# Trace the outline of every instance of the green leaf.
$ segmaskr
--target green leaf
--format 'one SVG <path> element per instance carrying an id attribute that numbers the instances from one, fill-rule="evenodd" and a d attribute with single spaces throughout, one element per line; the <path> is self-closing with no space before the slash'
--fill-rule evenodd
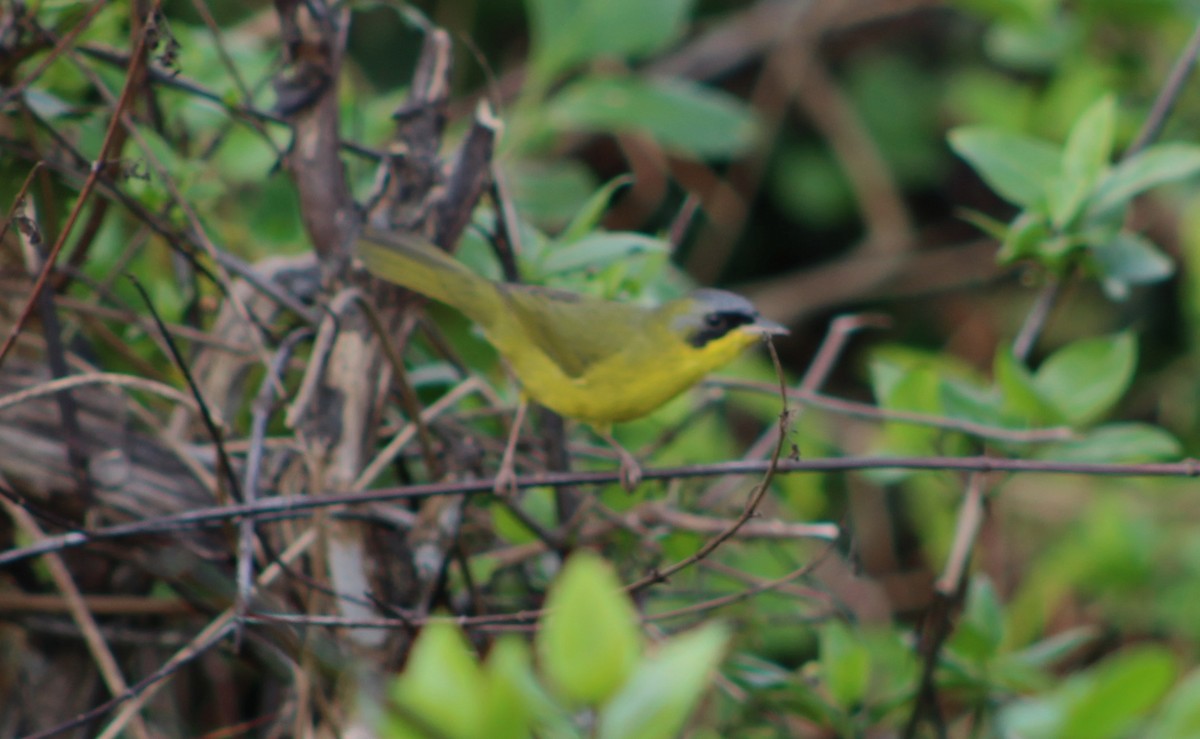
<path id="1" fill-rule="evenodd" d="M 551 589 L 545 603 L 547 610 L 536 643 L 541 665 L 550 682 L 564 698 L 576 704 L 597 705 L 608 699 L 626 682 L 636 665 L 642 647 L 636 611 L 611 568 L 595 554 L 580 552 L 571 557 Z"/>
<path id="2" fill-rule="evenodd" d="M 572 160 L 531 160 L 527 158 L 506 157 L 501 163 L 519 212 L 523 218 L 547 228 L 562 228 L 579 215 L 579 210 L 595 195 L 596 182 L 591 172 L 579 162 Z"/>
<path id="3" fill-rule="evenodd" d="M 1034 374 L 1034 383 L 1040 396 L 1060 410 L 1070 423 L 1083 425 L 1097 420 L 1110 410 L 1126 391 L 1133 377 L 1137 358 L 1137 345 L 1133 333 L 1123 333 L 1112 336 L 1085 339 L 1067 346 L 1051 355 Z"/>
<path id="4" fill-rule="evenodd" d="M 663 240 L 631 232 L 602 233 L 589 234 L 574 242 L 549 251 L 539 266 L 541 276 L 553 275 L 585 269 L 596 269 L 640 255 L 651 253 L 667 253 L 671 247 Z"/>
<path id="5" fill-rule="evenodd" d="M 403 673 L 392 683 L 391 696 L 400 707 L 447 737 L 466 739 L 486 735 L 484 709 L 485 681 L 474 655 L 461 632 L 456 626 L 442 622 L 434 622 L 424 627 L 418 635 Z M 403 712 L 389 718 L 391 737 L 424 737 L 424 733 L 403 719 Z"/>
<path id="6" fill-rule="evenodd" d="M 1174 143 L 1153 146 L 1121 162 L 1100 182 L 1089 209 L 1089 215 L 1100 217 L 1116 209 L 1124 208 L 1135 197 L 1145 191 L 1160 185 L 1194 176 L 1200 172 L 1200 146 L 1190 144 Z"/>
<path id="7" fill-rule="evenodd" d="M 1177 460 L 1182 456 L 1182 448 L 1178 440 L 1165 430 L 1148 424 L 1136 423 L 1119 423 L 1102 426 L 1092 430 L 1082 439 L 1067 441 L 1047 447 L 1038 453 L 1038 458 L 1067 462 L 1099 462 L 1130 463 Z"/>
<path id="8" fill-rule="evenodd" d="M 483 706 L 487 736 L 496 739 L 521 739 L 530 735 L 534 702 L 547 697 L 537 695 L 536 681 L 533 676 L 530 652 L 524 641 L 516 637 L 502 637 L 495 645 L 489 654 L 485 668 L 486 687 L 483 696 Z"/>
<path id="9" fill-rule="evenodd" d="M 976 578 L 972 580 L 966 609 L 958 627 L 950 640 L 950 646 L 955 652 L 976 663 L 984 664 L 994 657 L 1004 637 L 1004 617 L 1002 605 L 989 581 L 984 578 Z"/>
<path id="10" fill-rule="evenodd" d="M 1107 169 L 1112 152 L 1115 123 L 1115 100 L 1111 94 L 1102 97 L 1078 118 L 1069 135 L 1063 152 L 1061 176 L 1048 192 L 1053 223 L 1057 229 L 1065 228 L 1077 217 L 1103 172 Z"/>
<path id="11" fill-rule="evenodd" d="M 664 146 L 679 154 L 702 158 L 725 158 L 741 154 L 752 145 L 758 133 L 752 111 L 737 98 L 717 90 L 681 80 L 588 77 L 570 85 L 549 102 L 546 116 L 550 124 L 560 129 L 599 132 L 639 131 L 647 133 Z"/>
<path id="12" fill-rule="evenodd" d="M 1036 386 L 1034 379 L 1025 366 L 1014 357 L 1010 349 L 1005 348 L 997 353 L 994 363 L 994 370 L 995 381 L 1002 395 L 1004 414 L 1010 424 L 1019 427 L 1034 427 L 1044 424 L 1061 423 L 1062 417 L 1042 396 Z"/>
<path id="13" fill-rule="evenodd" d="M 534 675 L 529 647 L 523 639 L 513 636 L 499 638 L 489 653 L 485 667 L 487 686 L 484 699 L 487 715 L 487 737 L 499 739 L 529 737 L 535 720 L 546 736 L 566 737 L 574 735 L 571 717 L 541 687 Z"/>
<path id="14" fill-rule="evenodd" d="M 974 383 L 955 378 L 944 378 L 940 384 L 939 390 L 940 404 L 945 414 L 951 418 L 967 420 L 979 423 L 995 425 L 1003 423 L 999 394 L 989 388 L 983 388 Z"/>
<path id="15" fill-rule="evenodd" d="M 1174 658 L 1162 647 L 1143 647 L 1110 657 L 1098 666 L 1084 673 L 1076 673 L 1052 693 L 1012 703 L 1001 712 L 1000 721 L 1003 735 L 1019 736 L 1023 739 L 1054 739 L 1058 737 L 1086 737 L 1096 739 L 1125 736 L 1169 688 L 1175 673 Z"/>
<path id="16" fill-rule="evenodd" d="M 1001 247 L 997 255 L 997 261 L 1001 264 L 1008 264 L 1021 259 L 1040 256 L 1044 246 L 1051 238 L 1051 232 L 1044 218 L 1032 211 L 1025 211 L 1018 215 L 1011 225 L 1003 235 Z"/>
<path id="17" fill-rule="evenodd" d="M 595 230 L 617 191 L 632 183 L 635 179 L 630 175 L 620 175 L 607 182 L 591 196 L 568 226 L 561 233 L 558 238 L 562 243 L 569 243 L 579 240 Z"/>
<path id="18" fill-rule="evenodd" d="M 555 490 L 547 487 L 535 487 L 524 492 L 521 505 L 524 518 L 515 515 L 508 506 L 498 503 L 490 506 L 488 510 L 492 517 L 493 531 L 507 542 L 514 544 L 524 544 L 537 540 L 538 532 L 532 530 L 525 522 L 527 518 L 544 527 L 553 527 L 556 521 Z"/>
<path id="19" fill-rule="evenodd" d="M 1174 263 L 1148 239 L 1136 233 L 1122 231 L 1105 243 L 1091 248 L 1091 256 L 1110 296 L 1123 297 L 1129 286 L 1158 282 L 1168 278 L 1174 273 Z"/>
<path id="20" fill-rule="evenodd" d="M 1045 206 L 1047 189 L 1060 172 L 1060 148 L 1049 142 L 1018 134 L 982 127 L 964 127 L 951 130 L 948 138 L 952 148 L 975 169 L 979 176 L 998 194 L 1006 200 L 1021 207 L 1038 210 Z"/>
<path id="21" fill-rule="evenodd" d="M 679 735 L 696 703 L 711 682 L 713 672 L 719 664 L 729 639 L 728 629 L 718 623 L 710 623 L 700 628 L 674 637 L 662 645 L 658 654 L 644 659 L 626 685 L 600 712 L 598 738 L 603 739 L 623 739 L 627 737 L 642 739 L 668 739 Z"/>
<path id="22" fill-rule="evenodd" d="M 1100 634 L 1096 627 L 1086 626 L 1073 628 L 1037 642 L 1021 650 L 1007 655 L 1006 660 L 1018 662 L 1030 667 L 1048 669 L 1081 647 L 1096 641 Z"/>
<path id="23" fill-rule="evenodd" d="M 861 640 L 841 621 L 830 621 L 822 627 L 820 635 L 820 662 L 826 688 L 834 701 L 844 709 L 850 710 L 861 704 L 870 681 L 871 655 Z"/>
<path id="24" fill-rule="evenodd" d="M 650 4 L 637 0 L 527 0 L 534 42 L 531 64 L 541 84 L 546 84 L 562 72 L 579 63 L 601 56 L 625 58 L 647 54 L 661 48 L 681 36 L 695 0 L 658 0 Z"/>
<path id="25" fill-rule="evenodd" d="M 1056 6 L 1054 0 L 956 0 L 955 4 L 1001 21 L 1022 25 L 1036 26 L 1048 23 Z"/>
<path id="26" fill-rule="evenodd" d="M 1135 649 L 1108 659 L 1085 677 L 1089 684 L 1081 700 L 1075 701 L 1068 712 L 1060 737 L 1121 737 L 1162 698 L 1173 682 L 1176 670 L 1173 656 L 1164 647 L 1154 646 Z"/>
<path id="27" fill-rule="evenodd" d="M 1108 166 L 1113 148 L 1116 114 L 1115 98 L 1109 94 L 1102 97 L 1080 116 L 1070 132 L 1063 152 L 1062 171 L 1065 176 L 1093 183 Z"/>
<path id="28" fill-rule="evenodd" d="M 1146 739 L 1190 739 L 1200 735 L 1200 670 L 1194 670 L 1172 690 L 1150 725 L 1141 735 Z"/>

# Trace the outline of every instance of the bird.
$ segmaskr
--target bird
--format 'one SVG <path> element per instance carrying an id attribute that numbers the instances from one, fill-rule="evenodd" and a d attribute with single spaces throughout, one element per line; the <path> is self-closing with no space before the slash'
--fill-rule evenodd
<path id="1" fill-rule="evenodd" d="M 356 254 L 371 274 L 456 309 L 480 328 L 485 338 L 496 349 L 523 390 L 495 483 L 497 495 L 515 491 L 514 455 L 518 434 L 530 399 L 565 417 L 586 423 L 615 450 L 620 460 L 620 481 L 627 490 L 635 489 L 642 476 L 639 463 L 612 435 L 612 425 L 646 416 L 765 337 L 786 334 L 788 328 L 762 317 L 749 300 L 739 294 L 712 288 L 699 288 L 685 296 L 653 306 L 617 301 L 548 287 L 495 281 L 477 274 L 442 249 L 414 234 L 363 231 L 356 244 Z"/>

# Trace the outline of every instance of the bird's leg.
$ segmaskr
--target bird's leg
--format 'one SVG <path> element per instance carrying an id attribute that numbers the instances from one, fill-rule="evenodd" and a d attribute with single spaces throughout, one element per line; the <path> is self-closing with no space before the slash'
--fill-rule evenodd
<path id="1" fill-rule="evenodd" d="M 638 460 L 615 439 L 608 428 L 596 428 L 597 434 L 608 443 L 617 454 L 620 460 L 620 481 L 623 488 L 628 492 L 632 492 L 640 483 L 642 479 L 642 471 Z"/>
<path id="2" fill-rule="evenodd" d="M 496 495 L 515 495 L 517 491 L 514 459 L 521 429 L 528 407 L 528 399 L 522 394 L 519 401 L 500 465 L 495 478 L 493 490 Z"/>

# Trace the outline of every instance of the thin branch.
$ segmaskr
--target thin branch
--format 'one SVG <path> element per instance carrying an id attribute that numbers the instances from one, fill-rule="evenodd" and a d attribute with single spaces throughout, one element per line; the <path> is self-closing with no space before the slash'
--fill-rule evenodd
<path id="1" fill-rule="evenodd" d="M 82 593 L 63 560 L 57 555 L 50 555 L 45 563 L 95 662 L 111 695 L 118 696 L 125 694 L 129 689 L 114 655 L 101 634 L 94 615 L 90 611 Z M 41 528 L 29 513 L 6 499 L 0 499 L 0 502 L 23 532 L 35 541 L 43 539 L 45 535 Z M 136 739 L 148 739 L 151 735 L 141 717 L 136 715 L 129 731 Z"/>
<path id="2" fill-rule="evenodd" d="M 1123 154 L 1123 158 L 1128 158 L 1144 149 L 1157 138 L 1179 99 L 1186 83 L 1195 67 L 1200 48 L 1200 24 L 1197 24 L 1187 45 L 1177 60 L 1153 105 L 1150 113 L 1134 141 Z"/>
<path id="3" fill-rule="evenodd" d="M 1039 443 L 1057 441 L 1067 441 L 1077 437 L 1071 428 L 1063 426 L 1028 429 L 1010 429 L 942 416 L 890 409 L 882 409 L 876 406 L 809 392 L 802 390 L 787 390 L 788 397 L 803 405 L 811 406 L 850 417 L 872 420 L 928 426 L 967 434 L 981 439 L 1017 443 Z M 774 392 L 768 383 L 726 378 L 711 378 L 704 383 L 725 387 L 761 392 Z"/>
<path id="4" fill-rule="evenodd" d="M 1121 463 L 1070 462 L 977 456 L 967 457 L 847 457 L 769 461 L 742 460 L 708 464 L 643 470 L 643 480 L 665 480 L 733 475 L 761 475 L 773 468 L 776 474 L 845 472 L 888 469 L 993 473 L 997 472 L 1075 475 L 1111 477 L 1159 477 L 1200 478 L 1200 460 L 1192 458 L 1177 462 Z M 330 493 L 308 496 L 266 498 L 253 504 L 208 507 L 147 520 L 88 530 L 78 530 L 49 538 L 43 543 L 0 552 L 0 567 L 53 551 L 81 547 L 95 542 L 208 527 L 247 516 L 275 519 L 296 517 L 323 508 L 466 494 L 492 493 L 495 481 L 483 479 L 379 489 L 356 493 Z M 615 484 L 621 479 L 618 471 L 600 472 L 549 473 L 516 478 L 516 488 Z"/>
<path id="5" fill-rule="evenodd" d="M 84 375 L 75 375 L 57 380 L 48 381 L 23 390 L 0 396 L 0 411 L 47 395 L 82 386 L 98 384 L 135 389 L 159 396 L 185 406 L 194 411 L 199 412 L 200 408 L 194 398 L 171 386 L 141 377 L 114 373 L 98 372 Z M 221 426 L 224 422 L 217 416 L 214 421 Z"/>
<path id="6" fill-rule="evenodd" d="M 979 531 L 984 520 L 986 491 L 983 474 L 974 473 L 970 477 L 957 520 L 953 544 L 942 574 L 935 584 L 934 600 L 927 612 L 919 646 L 922 659 L 922 671 L 915 699 L 902 738 L 915 739 L 922 719 L 929 721 L 940 738 L 946 735 L 944 720 L 940 712 L 935 674 L 940 658 L 942 646 L 953 631 L 953 614 L 966 592 L 967 570 Z"/>
<path id="7" fill-rule="evenodd" d="M 108 168 L 108 156 L 124 118 L 124 112 L 130 104 L 137 75 L 131 65 L 125 80 L 95 160 L 61 231 L 49 252 L 25 305 L 0 348 L 0 367 L 11 350 L 37 304 L 37 297 L 45 287 L 56 261 L 100 176 Z M 142 57 L 146 46 L 147 34 L 144 29 L 138 37 L 132 57 L 135 61 Z M 160 1 L 155 0 L 151 13 L 160 12 Z"/>
<path id="8" fill-rule="evenodd" d="M 787 402 L 787 391 L 784 372 L 772 341 L 768 337 L 767 344 L 776 372 L 782 405 L 778 422 L 778 439 L 762 478 L 752 490 L 740 515 L 723 530 L 704 543 L 696 552 L 682 560 L 661 570 L 657 568 L 639 580 L 627 586 L 628 592 L 635 593 L 651 585 L 665 581 L 672 575 L 706 558 L 723 543 L 733 537 L 744 524 L 755 514 L 775 475 L 790 423 L 790 413 Z"/>

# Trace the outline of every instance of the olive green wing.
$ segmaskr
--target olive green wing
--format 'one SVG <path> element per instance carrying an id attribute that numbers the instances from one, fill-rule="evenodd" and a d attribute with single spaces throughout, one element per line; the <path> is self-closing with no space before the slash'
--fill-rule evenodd
<path id="1" fill-rule="evenodd" d="M 567 377 L 580 378 L 592 367 L 627 349 L 631 336 L 635 336 L 649 316 L 649 310 L 639 306 L 608 301 L 585 295 L 532 286 L 503 285 L 502 292 L 518 330 L 539 350 L 559 367 Z"/>

